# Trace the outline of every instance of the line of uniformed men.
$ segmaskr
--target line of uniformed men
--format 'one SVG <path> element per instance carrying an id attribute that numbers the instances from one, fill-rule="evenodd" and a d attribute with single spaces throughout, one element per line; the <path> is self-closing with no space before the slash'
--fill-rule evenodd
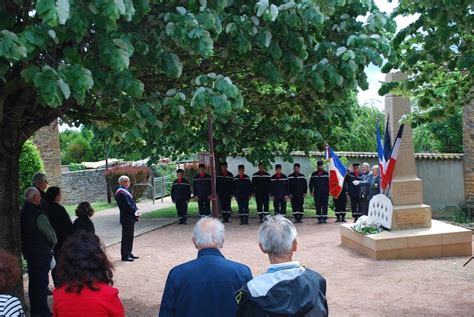
<path id="1" fill-rule="evenodd" d="M 300 164 L 295 163 L 293 173 L 287 176 L 283 172 L 280 164 L 275 164 L 275 173 L 272 177 L 265 169 L 264 165 L 261 161 L 258 166 L 258 171 L 253 174 L 251 178 L 245 174 L 244 165 L 238 165 L 238 174 L 234 176 L 228 169 L 227 162 L 222 163 L 221 168 L 216 177 L 216 188 L 224 223 L 229 222 L 231 215 L 231 202 L 233 196 L 238 204 L 240 224 L 248 224 L 249 212 L 249 200 L 254 196 L 256 200 L 258 215 L 261 223 L 265 216 L 269 214 L 269 200 L 273 199 L 274 214 L 286 214 L 286 208 L 287 200 L 291 201 L 293 215 L 296 223 L 301 223 L 304 215 L 304 200 L 309 188 L 310 193 L 315 199 L 316 212 L 318 223 L 327 223 L 327 218 L 329 191 L 329 174 L 324 170 L 322 161 L 318 161 L 316 171 L 312 174 L 308 185 L 306 178 L 300 171 Z M 193 178 L 192 191 L 194 197 L 198 202 L 199 215 L 202 217 L 210 215 L 211 183 L 211 176 L 205 172 L 205 164 L 199 164 L 199 173 Z M 183 176 L 183 170 L 179 169 L 177 173 L 177 179 L 172 183 L 171 197 L 176 206 L 180 225 L 186 223 L 188 202 L 191 198 L 191 187 L 189 183 Z"/>

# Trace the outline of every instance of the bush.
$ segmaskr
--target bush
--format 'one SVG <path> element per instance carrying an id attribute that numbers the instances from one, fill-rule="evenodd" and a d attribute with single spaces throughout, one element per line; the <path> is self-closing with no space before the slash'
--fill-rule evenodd
<path id="1" fill-rule="evenodd" d="M 147 188 L 146 186 L 132 186 L 139 183 L 148 183 L 150 176 L 150 170 L 148 167 L 140 166 L 123 165 L 116 167 L 112 168 L 105 172 L 106 182 L 107 180 L 107 185 L 112 196 L 113 197 L 119 185 L 118 180 L 120 176 L 125 175 L 129 177 L 131 182 L 131 192 L 134 199 L 137 200 L 146 192 Z"/>
<path id="2" fill-rule="evenodd" d="M 23 201 L 23 194 L 26 189 L 31 186 L 31 182 L 34 175 L 36 172 L 44 170 L 44 165 L 42 160 L 38 149 L 32 141 L 28 140 L 23 146 L 19 161 L 20 197 L 20 201 Z"/>
<path id="3" fill-rule="evenodd" d="M 79 163 L 70 163 L 68 166 L 69 171 L 74 171 L 85 170 L 86 168 L 83 164 Z"/>

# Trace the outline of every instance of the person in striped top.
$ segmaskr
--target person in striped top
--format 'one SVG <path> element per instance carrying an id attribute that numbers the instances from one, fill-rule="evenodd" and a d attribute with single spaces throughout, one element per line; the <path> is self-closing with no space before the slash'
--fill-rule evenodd
<path id="1" fill-rule="evenodd" d="M 20 267 L 18 258 L 14 256 L 10 253 L 5 250 L 0 249 L 0 316 L 5 317 L 21 317 L 25 316 L 21 303 L 17 297 L 5 294 L 12 290 L 18 281 L 20 276 Z"/>

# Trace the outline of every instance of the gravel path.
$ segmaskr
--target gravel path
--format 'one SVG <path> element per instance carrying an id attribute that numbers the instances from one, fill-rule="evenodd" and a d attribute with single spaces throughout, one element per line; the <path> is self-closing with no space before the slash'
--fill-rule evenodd
<path id="1" fill-rule="evenodd" d="M 338 224 L 314 225 L 314 219 L 307 219 L 303 225 L 297 225 L 299 249 L 293 258 L 306 266 L 319 272 L 327 279 L 328 291 L 327 295 L 331 316 L 474 316 L 474 261 L 462 268 L 468 258 L 452 258 L 421 260 L 406 260 L 376 261 L 341 247 Z M 175 265 L 196 258 L 196 251 L 191 241 L 192 225 L 183 226 L 171 225 L 135 238 L 134 254 L 139 255 L 140 259 L 132 263 L 119 262 L 119 245 L 112 246 L 107 249 L 116 267 L 115 274 L 115 284 L 118 288 L 128 316 L 157 316 L 168 271 Z M 222 252 L 227 258 L 247 264 L 255 276 L 265 271 L 268 264 L 267 258 L 259 251 L 257 239 L 257 219 L 251 219 L 252 224 L 248 226 L 239 226 L 236 220 L 226 227 L 226 238 Z"/>

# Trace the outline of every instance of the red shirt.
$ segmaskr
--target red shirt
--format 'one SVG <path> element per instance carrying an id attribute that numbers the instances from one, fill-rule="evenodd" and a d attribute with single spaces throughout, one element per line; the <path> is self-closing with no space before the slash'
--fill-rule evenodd
<path id="1" fill-rule="evenodd" d="M 66 287 L 56 288 L 53 292 L 53 316 L 58 317 L 124 317 L 125 315 L 123 306 L 118 295 L 118 289 L 104 283 L 97 282 L 92 285 L 100 290 L 96 291 L 93 291 L 86 286 L 82 289 L 80 294 L 74 293 L 69 293 L 65 291 Z"/>

